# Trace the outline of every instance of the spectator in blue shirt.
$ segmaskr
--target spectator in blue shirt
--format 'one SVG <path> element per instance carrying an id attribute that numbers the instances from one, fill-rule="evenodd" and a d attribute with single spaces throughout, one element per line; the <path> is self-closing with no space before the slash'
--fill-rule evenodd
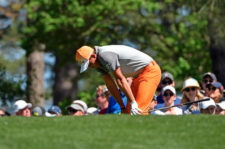
<path id="1" fill-rule="evenodd" d="M 119 105 L 116 101 L 113 96 L 110 96 L 109 100 L 109 104 L 106 112 L 108 114 L 117 114 L 121 113 L 121 109 Z M 121 97 L 123 101 L 125 108 L 127 105 L 127 98 L 124 93 L 120 90 L 119 90 Z M 129 85 L 131 86 L 133 78 L 131 77 L 127 77 L 129 78 L 126 78 Z"/>
<path id="2" fill-rule="evenodd" d="M 121 109 L 119 105 L 116 101 L 113 96 L 110 96 L 109 100 L 109 104 L 106 112 L 108 114 L 117 114 L 121 113 Z M 126 108 L 127 104 L 127 99 L 123 92 L 119 90 L 120 92 L 121 97 Z"/>

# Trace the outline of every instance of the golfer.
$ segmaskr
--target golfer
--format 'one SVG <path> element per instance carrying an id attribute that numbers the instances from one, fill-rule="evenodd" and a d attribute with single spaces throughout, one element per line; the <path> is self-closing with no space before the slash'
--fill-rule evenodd
<path id="1" fill-rule="evenodd" d="M 135 49 L 124 45 L 109 45 L 105 46 L 95 46 L 95 49 L 88 46 L 83 46 L 77 50 L 76 55 L 76 61 L 81 64 L 81 68 L 80 73 L 84 72 L 88 67 L 92 68 L 96 68 L 102 75 L 103 80 L 104 80 L 107 87 L 112 95 L 116 100 L 120 106 L 123 113 L 128 113 L 132 115 L 143 114 L 148 114 L 143 111 L 148 111 L 150 104 L 161 78 L 161 72 L 160 68 L 156 62 L 152 58 L 146 54 Z M 127 107 L 125 108 L 118 89 L 117 85 L 126 96 L 128 100 Z M 125 77 L 133 77 L 133 81 L 130 87 Z"/>

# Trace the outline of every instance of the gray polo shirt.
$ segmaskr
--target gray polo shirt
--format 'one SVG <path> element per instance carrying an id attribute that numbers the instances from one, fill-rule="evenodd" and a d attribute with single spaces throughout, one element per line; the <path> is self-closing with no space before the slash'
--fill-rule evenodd
<path id="1" fill-rule="evenodd" d="M 101 47 L 97 46 L 95 47 L 95 51 L 97 55 L 97 59 L 98 59 L 101 65 L 101 67 L 97 70 L 100 72 L 103 74 L 104 74 L 115 71 L 118 67 L 120 67 L 123 74 L 128 77 L 129 76 L 133 76 L 134 73 L 139 70 L 143 68 L 149 64 L 149 63 L 154 60 L 151 57 L 144 53 L 134 48 L 123 45 L 106 45 L 108 46 L 103 46 Z"/>

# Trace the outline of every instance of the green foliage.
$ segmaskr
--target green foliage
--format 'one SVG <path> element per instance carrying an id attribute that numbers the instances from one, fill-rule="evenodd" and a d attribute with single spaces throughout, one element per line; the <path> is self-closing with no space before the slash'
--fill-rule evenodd
<path id="1" fill-rule="evenodd" d="M 192 76 L 199 79 L 204 72 L 211 70 L 211 60 L 209 54 L 209 45 L 207 31 L 208 21 L 205 15 L 199 15 L 199 5 L 194 5 L 194 1 L 178 0 L 180 1 L 170 0 L 161 1 L 155 0 L 128 0 L 124 1 L 116 0 L 110 0 L 106 1 L 100 0 L 85 1 L 65 0 L 32 0 L 24 5 L 28 13 L 28 25 L 24 30 L 23 48 L 28 49 L 34 44 L 36 40 L 45 44 L 47 50 L 61 57 L 63 63 L 70 61 L 74 61 L 74 56 L 70 55 L 75 53 L 75 49 L 86 44 L 91 46 L 95 45 L 118 44 L 128 44 L 133 45 L 151 55 L 160 65 L 163 71 L 171 71 L 178 82 L 182 82 L 187 77 Z M 91 73 L 79 76 L 76 80 L 85 78 L 91 80 L 91 76 L 98 77 L 96 74 Z M 92 90 L 99 82 L 98 80 L 86 88 Z M 84 98 L 88 98 L 86 94 Z"/>
<path id="2" fill-rule="evenodd" d="M 88 90 L 90 91 L 82 91 L 78 93 L 77 98 L 84 101 L 88 106 L 88 107 L 92 107 L 92 106 L 96 107 L 95 100 L 95 90 L 90 90 L 92 91 Z"/>
<path id="3" fill-rule="evenodd" d="M 22 88 L 22 84 L 23 86 L 25 81 L 21 76 L 24 75 L 25 71 L 25 58 L 23 57 L 22 50 L 19 45 L 18 41 L 21 35 L 20 30 L 23 24 L 21 20 L 22 14 L 19 13 L 22 7 L 23 0 L 17 0 L 16 2 L 14 1 L 6 1 L 9 5 L 3 8 L 1 5 L 1 22 L 3 26 L 1 27 L 0 36 L 1 40 L 0 45 L 0 99 L 3 103 L 4 104 L 20 99 L 24 99 L 25 97 L 25 92 Z M 8 21 L 9 21 L 10 18 L 12 22 L 7 28 L 4 28 L 4 24 Z"/>
<path id="4" fill-rule="evenodd" d="M 67 115 L 68 113 L 66 109 L 66 107 L 70 105 L 71 104 L 71 100 L 67 99 L 64 99 L 62 100 L 58 103 L 59 108 L 60 107 L 62 111 L 63 116 L 64 115 Z"/>
<path id="5" fill-rule="evenodd" d="M 141 0 L 136 1 L 132 0 L 126 1 L 85 1 L 63 0 L 59 1 L 51 0 L 46 1 L 40 0 L 32 0 L 25 4 L 25 7 L 28 13 L 28 23 L 24 30 L 24 36 L 22 45 L 27 51 L 27 53 L 31 52 L 33 46 L 37 41 L 46 45 L 46 51 L 50 51 L 55 55 L 60 56 L 62 62 L 56 67 L 62 66 L 69 61 L 74 61 L 74 56 L 70 56 L 75 53 L 75 49 L 79 48 L 82 44 L 87 44 L 91 46 L 96 45 L 100 45 L 122 43 L 126 37 L 127 27 L 127 22 L 131 21 L 127 17 L 130 11 L 136 11 L 139 7 L 141 3 Z M 100 82 L 99 79 L 95 79 L 95 83 L 92 82 L 88 87 L 88 91 L 94 91 L 97 83 Z M 96 73 L 92 73 L 81 76 L 77 76 L 81 78 L 75 79 L 75 81 L 84 77 L 92 78 L 89 76 L 97 76 Z"/>
<path id="6" fill-rule="evenodd" d="M 2 100 L 3 104 L 6 104 L 7 101 L 11 101 L 10 102 L 21 99 L 25 99 L 25 92 L 21 87 L 24 82 L 24 80 L 21 80 L 17 81 L 12 78 L 7 72 L 4 67 L 0 64 L 0 99 Z"/>
<path id="7" fill-rule="evenodd" d="M 1 56 L 0 54 L 0 64 L 5 67 L 5 70 L 12 75 L 21 75 L 25 73 L 25 57 L 22 57 L 18 59 L 14 58 L 15 56 L 16 58 L 16 54 L 15 53 L 18 52 L 17 54 L 19 55 L 23 55 L 20 53 L 15 49 L 11 50 L 13 49 L 10 49 L 14 47 L 7 47 L 7 50 L 4 50 L 4 53 L 2 49 L 2 52 L 0 52 Z M 6 56 L 7 56 L 7 58 L 3 57 Z"/>
<path id="8" fill-rule="evenodd" d="M 58 52 L 63 56 L 62 52 L 66 53 L 71 47 L 79 47 L 87 42 L 89 45 L 102 44 L 109 44 L 115 41 L 123 40 L 125 36 L 123 29 L 125 25 L 129 20 L 125 15 L 130 11 L 136 11 L 139 7 L 140 0 L 136 1 L 132 0 L 126 1 L 121 2 L 116 0 L 106 1 L 86 1 L 62 0 L 58 2 L 54 0 L 45 1 L 41 0 L 33 0 L 25 5 L 25 7 L 28 13 L 28 19 L 30 23 L 24 30 L 24 34 L 32 37 L 28 40 L 24 39 L 23 42 L 23 46 L 26 47 L 32 43 L 34 39 L 38 39 L 39 41 L 44 42 L 47 46 L 47 50 L 49 50 L 57 53 Z M 40 13 L 35 13 L 37 11 Z"/>
<path id="9" fill-rule="evenodd" d="M 147 11 L 144 13 L 151 14 L 144 17 L 137 15 L 136 20 L 139 20 L 133 24 L 137 24 L 136 29 L 131 31 L 131 34 L 137 35 L 138 34 L 145 39 L 133 37 L 131 39 L 132 42 L 142 47 L 145 52 L 150 54 L 153 53 L 153 57 L 157 60 L 161 67 L 163 71 L 167 71 L 171 72 L 174 76 L 176 81 L 181 82 L 187 77 L 191 76 L 199 79 L 204 72 L 210 71 L 211 65 L 211 61 L 209 53 L 209 47 L 207 35 L 207 27 L 208 23 L 207 19 L 197 13 L 195 9 L 190 5 L 183 0 L 179 1 L 174 1 L 169 0 L 164 3 L 163 2 L 155 1 L 154 2 L 161 6 L 157 7 L 155 11 L 151 11 L 151 9 L 147 9 L 147 5 L 142 7 Z M 148 21 L 144 21 L 145 19 L 149 19 Z"/>

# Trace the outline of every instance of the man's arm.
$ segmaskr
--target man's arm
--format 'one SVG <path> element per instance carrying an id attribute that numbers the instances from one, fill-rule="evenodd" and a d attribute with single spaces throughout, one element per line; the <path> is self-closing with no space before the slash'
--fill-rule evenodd
<path id="1" fill-rule="evenodd" d="M 110 75 L 108 74 L 104 74 L 102 77 L 105 82 L 106 85 L 112 95 L 120 106 L 122 110 L 123 108 L 124 110 L 125 106 L 123 102 L 118 89 L 114 81 Z"/>
<path id="2" fill-rule="evenodd" d="M 131 88 L 124 75 L 123 75 L 121 70 L 119 66 L 113 73 L 113 75 L 115 78 L 118 85 L 123 92 L 126 96 L 130 103 L 131 107 L 130 111 L 131 115 L 138 115 L 142 113 L 142 110 L 138 108 L 138 105 L 133 94 L 131 90 Z"/>
<path id="3" fill-rule="evenodd" d="M 131 110 L 130 108 L 131 115 L 137 115 L 142 113 L 142 110 L 138 108 L 138 106 L 135 100 L 134 96 L 128 83 L 124 75 L 123 75 L 121 70 L 119 66 L 113 73 L 112 71 L 114 78 L 115 76 L 116 81 L 118 85 L 122 91 L 126 96 L 130 103 L 131 107 Z M 121 97 L 114 81 L 110 75 L 108 74 L 106 75 L 104 75 L 103 78 L 104 79 L 107 86 L 109 90 L 121 107 L 122 112 L 125 113 L 130 112 L 125 110 L 122 108 L 124 107 L 123 104 Z"/>
<path id="4" fill-rule="evenodd" d="M 128 98 L 129 102 L 134 102 L 135 100 L 135 98 L 131 90 L 130 86 L 125 77 L 122 73 L 121 69 L 120 68 L 119 66 L 113 73 L 113 75 L 115 78 L 118 85 L 122 91 L 126 96 Z"/>

